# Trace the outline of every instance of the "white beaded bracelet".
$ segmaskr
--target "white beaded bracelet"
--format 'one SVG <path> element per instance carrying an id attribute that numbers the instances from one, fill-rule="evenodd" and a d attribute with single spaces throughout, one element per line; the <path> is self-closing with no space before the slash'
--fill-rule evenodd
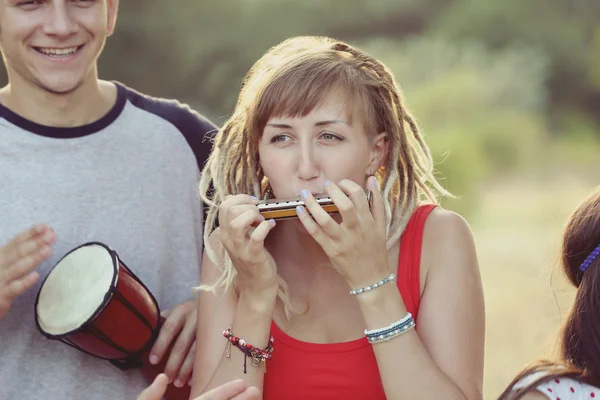
<path id="1" fill-rule="evenodd" d="M 373 290 L 383 285 L 388 282 L 392 282 L 395 278 L 395 274 L 392 273 L 386 278 L 369 286 L 362 288 L 354 290 L 350 290 L 349 294 L 353 295 L 356 295 Z"/>
<path id="2" fill-rule="evenodd" d="M 399 336 L 407 332 L 415 327 L 415 321 L 411 318 L 406 324 L 399 328 L 395 330 L 386 332 L 376 336 L 368 336 L 367 339 L 370 344 L 375 344 L 387 341 L 391 339 Z"/>
<path id="3" fill-rule="evenodd" d="M 400 328 L 411 320 L 413 320 L 412 314 L 408 311 L 407 315 L 398 321 L 392 323 L 387 326 L 380 328 L 369 330 L 365 329 L 363 333 L 367 336 L 375 335 L 381 332 L 383 332 Z"/>

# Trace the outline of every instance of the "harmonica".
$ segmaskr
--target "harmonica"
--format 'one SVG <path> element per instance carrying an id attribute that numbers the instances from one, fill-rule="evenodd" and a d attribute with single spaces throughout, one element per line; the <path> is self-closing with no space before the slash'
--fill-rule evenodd
<path id="1" fill-rule="evenodd" d="M 293 199 L 274 199 L 261 201 L 258 205 L 259 213 L 267 220 L 271 219 L 278 220 L 298 217 L 296 210 L 297 206 L 307 207 L 303 200 L 299 198 L 295 198 Z M 314 195 L 317 202 L 327 213 L 331 214 L 338 213 L 338 209 L 330 197 L 326 197 L 325 195 Z M 365 192 L 370 209 L 371 206 L 371 191 Z M 310 210 L 306 208 L 306 209 L 310 214 Z"/>

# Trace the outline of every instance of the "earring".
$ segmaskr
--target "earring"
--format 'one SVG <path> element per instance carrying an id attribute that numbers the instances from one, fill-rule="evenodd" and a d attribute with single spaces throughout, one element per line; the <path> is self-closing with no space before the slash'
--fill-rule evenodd
<path id="1" fill-rule="evenodd" d="M 267 200 L 273 196 L 273 191 L 271 187 L 270 182 L 268 182 L 265 188 L 264 196 L 263 200 Z"/>

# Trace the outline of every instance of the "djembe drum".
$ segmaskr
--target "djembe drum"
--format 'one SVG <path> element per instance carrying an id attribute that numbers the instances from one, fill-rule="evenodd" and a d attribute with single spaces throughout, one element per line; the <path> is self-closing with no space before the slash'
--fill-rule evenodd
<path id="1" fill-rule="evenodd" d="M 161 363 L 155 366 L 149 363 L 149 353 L 159 333 L 163 320 L 156 300 L 147 288 L 119 258 L 116 252 L 103 243 L 91 242 L 82 245 L 70 251 L 54 266 L 42 284 L 38 293 L 35 305 L 36 324 L 40 332 L 49 339 L 57 340 L 95 357 L 106 360 L 122 370 L 140 368 L 147 379 L 151 380 L 164 370 L 169 353 L 165 354 Z M 170 384 L 165 398 L 171 400 L 190 399 L 190 386 L 179 389 Z"/>

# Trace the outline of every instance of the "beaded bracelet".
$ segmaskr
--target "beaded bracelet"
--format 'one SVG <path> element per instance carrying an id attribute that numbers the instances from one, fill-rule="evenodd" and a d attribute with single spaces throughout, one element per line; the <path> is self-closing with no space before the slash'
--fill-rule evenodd
<path id="1" fill-rule="evenodd" d="M 415 327 L 415 322 L 410 312 L 400 320 L 389 325 L 385 327 L 371 330 L 366 330 L 364 331 L 369 343 L 373 344 L 382 342 L 387 341 L 404 333 Z"/>
<path id="2" fill-rule="evenodd" d="M 391 339 L 401 335 L 414 328 L 415 326 L 414 321 L 410 321 L 407 325 L 403 327 L 398 329 L 384 334 L 380 334 L 380 335 L 376 337 L 368 338 L 369 344 L 375 344 L 387 341 Z"/>
<path id="3" fill-rule="evenodd" d="M 264 372 L 266 372 L 266 360 L 271 359 L 272 357 L 274 339 L 273 335 L 270 335 L 267 347 L 262 349 L 255 347 L 244 340 L 233 335 L 232 330 L 232 325 L 225 331 L 223 331 L 223 335 L 228 341 L 226 352 L 227 359 L 232 355 L 230 350 L 232 344 L 244 353 L 244 374 L 247 374 L 247 362 L 246 364 L 247 357 L 252 357 L 252 366 L 258 367 L 262 361 Z"/>
<path id="4" fill-rule="evenodd" d="M 362 288 L 354 290 L 350 290 L 350 294 L 352 295 L 356 295 L 360 294 L 364 292 L 370 291 L 379 287 L 383 285 L 388 282 L 392 282 L 395 278 L 395 274 L 392 273 L 386 278 L 369 286 Z"/>

